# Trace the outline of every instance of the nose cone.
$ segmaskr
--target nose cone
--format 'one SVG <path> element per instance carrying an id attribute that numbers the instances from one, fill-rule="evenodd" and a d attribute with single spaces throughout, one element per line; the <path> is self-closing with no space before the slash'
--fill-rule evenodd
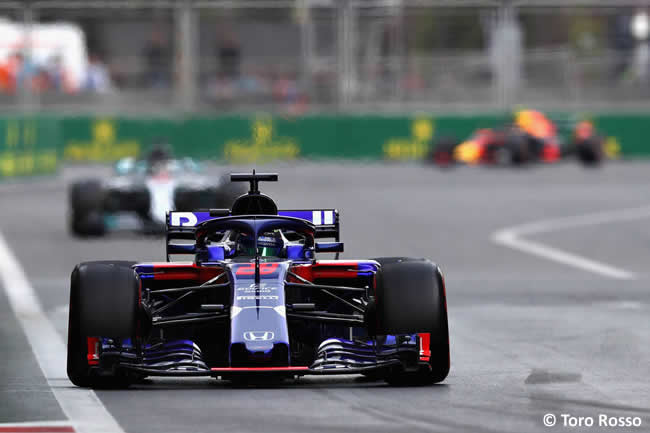
<path id="1" fill-rule="evenodd" d="M 474 164 L 478 162 L 480 158 L 480 148 L 478 144 L 473 140 L 469 140 L 460 144 L 454 151 L 454 159 L 470 164 Z"/>
<path id="2" fill-rule="evenodd" d="M 243 334 L 244 343 L 246 348 L 249 352 L 265 352 L 269 351 L 273 349 L 274 343 L 275 333 L 272 331 L 245 331 Z"/>
<path id="3" fill-rule="evenodd" d="M 289 340 L 285 309 L 284 279 L 290 262 L 272 262 L 266 263 L 260 275 L 260 281 L 255 283 L 255 264 L 251 263 L 234 263 L 229 266 L 234 293 L 232 297 L 233 301 L 231 308 L 230 358 L 231 366 L 246 366 L 263 364 L 267 365 L 282 366 L 289 365 Z"/>

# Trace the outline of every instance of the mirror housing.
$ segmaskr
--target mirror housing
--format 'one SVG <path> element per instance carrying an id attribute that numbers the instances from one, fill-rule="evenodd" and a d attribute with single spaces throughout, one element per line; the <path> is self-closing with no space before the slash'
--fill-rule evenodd
<path id="1" fill-rule="evenodd" d="M 167 254 L 192 254 L 196 253 L 196 248 L 195 244 L 175 244 L 171 243 L 173 244 L 168 244 L 167 249 Z"/>
<path id="2" fill-rule="evenodd" d="M 336 253 L 340 253 L 344 251 L 344 244 L 341 242 L 316 242 L 315 245 L 315 252 L 323 252 Z"/>

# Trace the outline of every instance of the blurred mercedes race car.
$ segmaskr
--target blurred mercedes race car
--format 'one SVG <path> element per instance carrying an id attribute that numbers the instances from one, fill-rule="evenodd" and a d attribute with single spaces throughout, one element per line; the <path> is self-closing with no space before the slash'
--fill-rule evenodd
<path id="1" fill-rule="evenodd" d="M 258 191 L 259 181 L 277 181 L 277 174 L 249 174 L 232 174 L 232 181 L 250 181 L 250 191 L 236 200 L 230 209 L 214 209 L 210 211 L 172 211 L 167 215 L 167 262 L 98 261 L 81 263 L 72 271 L 69 316 L 67 375 L 77 387 L 126 386 L 149 376 L 205 376 L 240 381 L 313 375 L 361 374 L 393 384 L 428 384 L 445 380 L 450 367 L 448 322 L 444 280 L 440 268 L 427 259 L 392 257 L 361 260 L 337 259 L 344 246 L 339 240 L 339 214 L 335 209 L 279 210 L 272 199 Z M 336 253 L 337 260 L 316 259 L 316 253 Z M 180 255 L 192 255 L 193 261 L 170 262 Z M 316 241 L 329 238 L 331 242 Z"/>
<path id="2" fill-rule="evenodd" d="M 164 232 L 166 212 L 176 209 L 205 209 L 228 206 L 239 195 L 246 190 L 230 183 L 226 176 L 213 179 L 200 174 L 200 165 L 190 158 L 174 159 L 164 150 L 154 149 L 146 159 L 124 158 L 116 163 L 113 177 L 106 179 L 86 179 L 74 182 L 69 188 L 69 221 L 71 232 L 78 236 L 100 236 L 114 229 L 125 229 L 140 230 L 144 232 Z"/>
<path id="3" fill-rule="evenodd" d="M 584 165 L 592 165 L 600 163 L 604 156 L 604 139 L 598 135 L 592 121 L 580 121 L 572 130 L 567 144 L 558 134 L 556 124 L 542 113 L 534 110 L 523 110 L 516 113 L 512 124 L 498 129 L 487 128 L 478 130 L 463 143 L 451 138 L 444 138 L 438 141 L 428 158 L 437 165 L 445 167 L 457 163 L 503 165 L 521 165 L 534 162 L 552 163 L 568 157 L 577 157 Z"/>

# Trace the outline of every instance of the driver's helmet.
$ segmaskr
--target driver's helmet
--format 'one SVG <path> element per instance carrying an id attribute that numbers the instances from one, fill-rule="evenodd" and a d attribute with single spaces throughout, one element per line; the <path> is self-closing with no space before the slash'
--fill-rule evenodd
<path id="1" fill-rule="evenodd" d="M 151 162 L 166 161 L 172 158 L 170 146 L 165 143 L 160 142 L 154 145 L 150 150 L 147 159 Z"/>
<path id="2" fill-rule="evenodd" d="M 259 236 L 257 240 L 257 246 L 259 255 L 269 257 L 278 257 L 281 255 L 284 248 L 284 240 L 279 230 L 274 231 L 276 232 L 269 233 L 265 233 Z M 250 235 L 242 233 L 239 238 L 237 247 L 239 255 L 256 256 L 254 238 Z"/>
<path id="3" fill-rule="evenodd" d="M 170 163 L 172 159 L 171 151 L 167 145 L 161 144 L 157 144 L 152 147 L 146 158 L 147 173 L 154 176 L 167 174 L 170 168 Z"/>

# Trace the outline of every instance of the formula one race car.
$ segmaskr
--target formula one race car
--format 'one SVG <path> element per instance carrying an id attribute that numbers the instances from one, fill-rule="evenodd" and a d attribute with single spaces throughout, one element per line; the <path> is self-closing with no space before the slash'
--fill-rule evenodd
<path id="1" fill-rule="evenodd" d="M 517 113 L 512 124 L 497 129 L 487 128 L 477 130 L 470 138 L 463 142 L 447 137 L 438 141 L 429 156 L 430 160 L 439 166 L 446 167 L 456 163 L 502 165 L 521 165 L 534 162 L 552 163 L 574 155 L 585 165 L 592 165 L 600 163 L 604 156 L 604 140 L 596 134 L 595 126 L 589 121 L 579 122 L 571 132 L 571 138 L 565 143 L 558 134 L 556 125 L 543 114 L 533 110 L 524 110 Z"/>
<path id="2" fill-rule="evenodd" d="M 80 236 L 100 236 L 113 229 L 134 229 L 146 232 L 164 232 L 166 212 L 176 209 L 205 209 L 227 206 L 246 189 L 233 187 L 226 177 L 211 179 L 200 174 L 198 164 L 189 158 L 181 159 L 173 159 L 159 149 L 154 149 L 147 159 L 139 160 L 132 158 L 124 158 L 116 163 L 114 176 L 106 180 L 88 179 L 78 181 L 71 185 L 69 192 L 69 217 L 71 233 Z"/>
<path id="3" fill-rule="evenodd" d="M 515 128 L 506 128 L 504 129 L 481 129 L 477 131 L 467 140 L 461 143 L 453 142 L 448 140 L 439 142 L 432 154 L 433 161 L 438 165 L 445 166 L 455 163 L 504 165 L 519 165 L 535 161 L 554 162 L 560 159 L 560 149 L 558 143 L 554 140 L 535 140 Z"/>
<path id="4" fill-rule="evenodd" d="M 440 268 L 426 259 L 390 257 L 367 260 L 316 260 L 315 253 L 342 253 L 343 245 L 339 240 L 339 214 L 335 209 L 299 210 L 278 210 L 274 200 L 258 191 L 259 181 L 277 181 L 277 174 L 249 174 L 232 174 L 232 181 L 250 181 L 250 191 L 236 200 L 230 209 L 168 213 L 167 262 L 139 263 L 120 261 L 81 262 L 72 272 L 71 283 L 67 372 L 73 384 L 84 387 L 124 386 L 148 376 L 208 376 L 237 381 L 312 375 L 361 374 L 393 384 L 428 384 L 444 380 L 450 367 L 446 298 L 444 280 Z M 169 262 L 171 257 L 192 254 L 190 262 Z M 327 237 L 334 242 L 316 242 Z"/>

